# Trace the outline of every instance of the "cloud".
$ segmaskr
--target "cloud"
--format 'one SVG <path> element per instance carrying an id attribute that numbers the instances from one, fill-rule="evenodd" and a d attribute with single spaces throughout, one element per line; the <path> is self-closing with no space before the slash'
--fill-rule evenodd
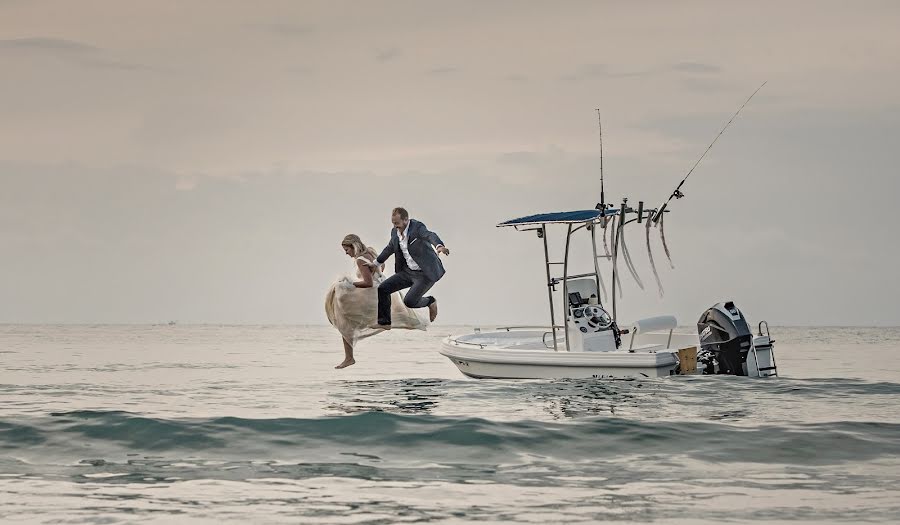
<path id="1" fill-rule="evenodd" d="M 607 65 L 603 64 L 584 64 L 575 71 L 562 77 L 562 80 L 569 81 L 582 81 L 602 77 L 609 75 L 609 69 Z"/>
<path id="2" fill-rule="evenodd" d="M 140 64 L 132 63 L 113 60 L 90 58 L 92 59 L 85 59 L 80 61 L 81 65 L 91 68 L 122 71 L 155 70 L 157 69 Z"/>
<path id="3" fill-rule="evenodd" d="M 198 181 L 194 178 L 183 178 L 176 179 L 175 186 L 176 191 L 190 191 L 197 187 Z"/>
<path id="4" fill-rule="evenodd" d="M 127 71 L 150 69 L 143 65 L 105 58 L 101 57 L 103 49 L 81 42 L 65 39 L 46 37 L 25 37 L 27 38 L 8 39 L 0 40 L 0 53 L 8 53 L 26 55 L 36 55 L 66 60 L 74 64 L 90 68 Z"/>
<path id="5" fill-rule="evenodd" d="M 287 37 L 305 37 L 315 32 L 315 28 L 311 25 L 287 23 L 283 22 L 272 22 L 270 23 L 251 24 L 251 27 L 257 28 L 276 35 Z"/>
<path id="6" fill-rule="evenodd" d="M 75 41 L 64 39 L 44 37 L 25 37 L 27 38 L 6 39 L 0 40 L 0 51 L 42 52 L 66 55 L 82 55 L 96 52 L 100 49 L 90 45 Z"/>
<path id="7" fill-rule="evenodd" d="M 564 81 L 583 81 L 600 78 L 631 78 L 648 76 L 660 73 L 667 70 L 664 68 L 649 68 L 637 70 L 617 70 L 611 69 L 607 64 L 586 64 L 581 66 L 575 71 L 562 77 Z"/>
<path id="8" fill-rule="evenodd" d="M 730 92 L 741 87 L 733 82 L 724 81 L 718 77 L 714 78 L 706 76 L 700 77 L 695 77 L 691 76 L 683 79 L 681 83 L 685 88 L 694 92 L 702 92 L 706 93 L 717 92 Z"/>
<path id="9" fill-rule="evenodd" d="M 704 74 L 713 74 L 722 72 L 722 68 L 718 66 L 714 65 L 695 62 L 682 62 L 672 66 L 671 70 L 678 72 Z"/>
<path id="10" fill-rule="evenodd" d="M 312 75 L 316 71 L 313 67 L 305 65 L 300 65 L 291 67 L 287 68 L 287 70 L 290 73 L 299 75 L 306 76 Z"/>
<path id="11" fill-rule="evenodd" d="M 505 81 L 517 83 L 524 83 L 529 81 L 529 77 L 519 74 L 509 74 L 502 77 Z"/>
<path id="12" fill-rule="evenodd" d="M 388 62 L 394 60 L 403 54 L 400 49 L 394 48 L 380 50 L 375 54 L 375 59 L 380 62 Z"/>
<path id="13" fill-rule="evenodd" d="M 444 75 L 456 73 L 460 70 L 454 67 L 436 67 L 438 68 L 433 68 L 426 71 L 426 74 L 431 75 Z"/>
<path id="14" fill-rule="evenodd" d="M 563 76 L 562 81 L 584 81 L 599 78 L 615 78 L 620 79 L 664 75 L 672 73 L 680 73 L 709 75 L 722 72 L 722 68 L 715 65 L 687 61 L 669 65 L 653 66 L 636 70 L 615 70 L 604 64 L 584 64 L 573 72 Z"/>

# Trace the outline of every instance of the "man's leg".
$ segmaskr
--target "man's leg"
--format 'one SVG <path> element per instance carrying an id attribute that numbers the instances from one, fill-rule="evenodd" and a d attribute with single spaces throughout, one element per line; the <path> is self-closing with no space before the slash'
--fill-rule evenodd
<path id="1" fill-rule="evenodd" d="M 410 308 L 422 308 L 427 307 L 436 301 L 432 296 L 424 297 L 424 295 L 435 283 L 426 278 L 424 275 L 412 275 L 412 284 L 410 289 L 404 298 L 404 304 Z"/>
<path id="2" fill-rule="evenodd" d="M 397 273 L 381 283 L 378 287 L 378 325 L 391 325 L 391 294 L 400 290 L 410 287 L 414 283 L 403 273 Z"/>

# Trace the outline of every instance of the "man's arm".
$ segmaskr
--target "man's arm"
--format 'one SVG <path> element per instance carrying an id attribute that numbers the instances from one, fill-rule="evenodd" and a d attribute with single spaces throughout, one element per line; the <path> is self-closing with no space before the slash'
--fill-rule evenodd
<path id="1" fill-rule="evenodd" d="M 378 257 L 377 257 L 375 262 L 379 264 L 384 264 L 390 256 L 394 253 L 393 242 L 393 236 L 391 240 L 388 244 L 384 249 Z"/>
<path id="2" fill-rule="evenodd" d="M 440 238 L 437 233 L 428 230 L 424 223 L 420 222 L 421 226 L 421 231 L 419 236 L 423 237 L 429 241 L 439 252 L 443 251 L 446 255 L 449 255 L 449 250 L 445 247 L 444 243 Z"/>

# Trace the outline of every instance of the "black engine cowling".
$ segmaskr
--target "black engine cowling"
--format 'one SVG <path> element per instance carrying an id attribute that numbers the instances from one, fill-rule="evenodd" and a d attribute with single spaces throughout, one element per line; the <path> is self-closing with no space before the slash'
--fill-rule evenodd
<path id="1" fill-rule="evenodd" d="M 747 375 L 746 360 L 752 344 L 753 335 L 742 313 L 730 302 L 718 303 L 702 314 L 697 324 L 700 341 L 700 352 L 697 359 L 706 366 L 704 374 L 723 374 L 743 376 Z"/>

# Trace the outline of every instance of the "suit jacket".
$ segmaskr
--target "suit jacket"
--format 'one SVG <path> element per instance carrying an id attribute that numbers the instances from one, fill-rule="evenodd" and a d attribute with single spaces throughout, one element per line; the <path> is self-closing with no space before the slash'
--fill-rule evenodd
<path id="1" fill-rule="evenodd" d="M 421 269 L 423 273 L 430 281 L 437 282 L 445 273 L 444 267 L 433 247 L 444 243 L 437 234 L 428 230 L 424 224 L 418 221 L 410 219 L 407 237 L 408 249 L 411 257 Z M 383 264 L 392 254 L 395 258 L 395 273 L 399 273 L 408 267 L 400 246 L 399 233 L 396 228 L 391 228 L 391 240 L 378 257 L 377 262 Z"/>

